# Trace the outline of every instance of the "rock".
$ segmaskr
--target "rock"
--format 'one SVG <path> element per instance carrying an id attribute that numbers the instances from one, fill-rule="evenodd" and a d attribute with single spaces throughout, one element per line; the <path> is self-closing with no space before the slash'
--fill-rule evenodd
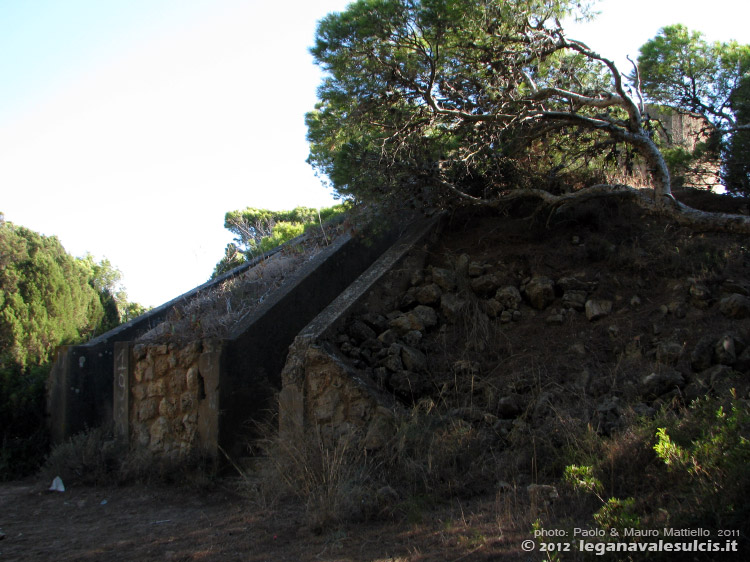
<path id="1" fill-rule="evenodd" d="M 150 427 L 150 444 L 151 448 L 158 448 L 164 445 L 167 440 L 167 437 L 170 432 L 170 428 L 168 420 L 165 417 L 161 416 L 154 421 Z"/>
<path id="2" fill-rule="evenodd" d="M 706 286 L 693 280 L 690 285 L 689 292 L 692 304 L 698 308 L 706 308 L 710 305 L 711 295 L 710 289 Z"/>
<path id="3" fill-rule="evenodd" d="M 522 296 L 518 289 L 514 286 L 508 285 L 497 290 L 494 298 L 498 302 L 506 309 L 511 310 L 517 310 L 522 301 Z"/>
<path id="4" fill-rule="evenodd" d="M 644 395 L 654 397 L 658 397 L 676 388 L 681 388 L 685 383 L 683 375 L 677 371 L 670 370 L 657 373 L 652 373 L 643 378 L 641 382 L 642 390 Z"/>
<path id="5" fill-rule="evenodd" d="M 578 290 L 568 290 L 563 294 L 562 303 L 563 307 L 580 311 L 584 310 L 587 297 L 586 291 Z"/>
<path id="6" fill-rule="evenodd" d="M 693 371 L 700 372 L 710 367 L 713 362 L 713 356 L 715 344 L 715 337 L 707 335 L 700 338 L 693 349 L 690 356 L 691 367 Z"/>
<path id="7" fill-rule="evenodd" d="M 599 299 L 595 300 L 588 300 L 585 304 L 585 310 L 586 316 L 589 321 L 594 321 L 604 317 L 610 314 L 612 309 L 612 301 L 606 300 Z"/>
<path id="8" fill-rule="evenodd" d="M 413 330 L 408 332 L 404 336 L 404 342 L 408 345 L 413 347 L 418 346 L 421 341 L 423 336 L 421 331 Z"/>
<path id="9" fill-rule="evenodd" d="M 744 282 L 728 279 L 723 282 L 721 288 L 722 292 L 729 294 L 739 294 L 745 296 L 750 296 L 750 285 Z"/>
<path id="10" fill-rule="evenodd" d="M 412 312 L 408 313 L 402 314 L 389 321 L 390 327 L 396 330 L 398 333 L 403 334 L 413 330 L 421 331 L 425 329 L 424 323 Z"/>
<path id="11" fill-rule="evenodd" d="M 634 308 L 635 308 L 639 307 L 642 303 L 642 302 L 639 296 L 635 295 L 630 299 L 630 306 Z"/>
<path id="12" fill-rule="evenodd" d="M 438 268 L 432 267 L 432 273 L 433 283 L 437 284 L 443 291 L 449 292 L 454 290 L 456 286 L 456 276 L 454 272 L 450 270 L 442 268 Z"/>
<path id="13" fill-rule="evenodd" d="M 417 302 L 423 305 L 435 304 L 439 302 L 442 294 L 441 288 L 437 284 L 433 283 L 416 288 L 414 292 L 414 296 Z"/>
<path id="14" fill-rule="evenodd" d="M 377 335 L 375 331 L 369 326 L 364 322 L 360 320 L 355 320 L 350 326 L 348 331 L 349 335 L 357 341 L 360 342 L 370 338 L 375 338 Z"/>
<path id="15" fill-rule="evenodd" d="M 699 374 L 699 378 L 704 380 L 712 386 L 712 387 L 722 382 L 736 373 L 732 368 L 726 365 L 716 365 L 704 371 Z"/>
<path id="16" fill-rule="evenodd" d="M 387 328 L 388 324 L 388 320 L 381 314 L 372 312 L 369 312 L 362 315 L 361 320 L 369 326 L 377 333 L 381 333 Z"/>
<path id="17" fill-rule="evenodd" d="M 735 344 L 735 341 L 732 335 L 726 334 L 717 341 L 714 346 L 714 355 L 716 362 L 722 365 L 734 365 L 737 359 Z"/>
<path id="18" fill-rule="evenodd" d="M 400 346 L 399 347 L 399 352 L 397 353 L 389 354 L 382 362 L 382 366 L 388 370 L 392 372 L 396 372 L 402 370 L 404 366 L 401 359 Z"/>
<path id="19" fill-rule="evenodd" d="M 577 291 L 581 291 L 590 292 L 596 289 L 598 283 L 594 282 L 589 282 L 581 280 L 575 277 L 569 276 L 571 277 L 564 277 L 557 280 L 557 286 L 564 292 L 576 290 Z"/>
<path id="20" fill-rule="evenodd" d="M 422 305 L 418 305 L 410 314 L 414 315 L 422 324 L 425 328 L 429 328 L 433 327 L 437 324 L 438 320 L 437 314 L 434 308 L 428 306 Z"/>
<path id="21" fill-rule="evenodd" d="M 138 406 L 138 420 L 144 422 L 156 416 L 158 411 L 159 400 L 152 398 L 148 398 L 140 403 Z"/>
<path id="22" fill-rule="evenodd" d="M 554 486 L 548 485 L 531 484 L 527 486 L 527 491 L 533 505 L 548 505 L 550 504 L 559 497 L 558 491 Z"/>
<path id="23" fill-rule="evenodd" d="M 467 303 L 462 299 L 461 299 L 453 293 L 444 293 L 441 298 L 440 305 L 440 310 L 449 322 L 455 322 L 460 318 Z"/>
<path id="24" fill-rule="evenodd" d="M 667 341 L 661 342 L 656 346 L 656 358 L 660 363 L 673 365 L 679 361 L 684 349 L 682 345 L 673 341 Z"/>
<path id="25" fill-rule="evenodd" d="M 750 297 L 745 296 L 738 293 L 735 293 L 722 299 L 721 300 L 719 305 L 721 313 L 730 318 L 739 319 L 750 317 Z"/>
<path id="26" fill-rule="evenodd" d="M 484 306 L 485 311 L 489 317 L 494 318 L 501 314 L 504 310 L 503 305 L 494 298 L 485 301 Z"/>
<path id="27" fill-rule="evenodd" d="M 656 409 L 644 403 L 640 402 L 633 406 L 633 410 L 636 415 L 642 418 L 653 418 L 656 413 Z"/>
<path id="28" fill-rule="evenodd" d="M 391 439 L 395 433 L 394 422 L 394 416 L 392 412 L 383 406 L 379 406 L 368 426 L 367 433 L 362 444 L 365 449 L 370 450 L 382 449 Z"/>
<path id="29" fill-rule="evenodd" d="M 470 284 L 471 288 L 477 295 L 486 297 L 493 294 L 497 290 L 499 283 L 497 277 L 493 274 L 485 274 L 471 279 Z"/>
<path id="30" fill-rule="evenodd" d="M 379 335 L 377 339 L 385 345 L 389 346 L 394 343 L 395 343 L 398 338 L 398 335 L 395 329 L 388 329 Z"/>
<path id="31" fill-rule="evenodd" d="M 202 378 L 197 367 L 193 366 L 187 370 L 186 377 L 186 386 L 188 390 L 193 391 L 199 391 L 201 384 L 201 380 Z"/>
<path id="32" fill-rule="evenodd" d="M 409 346 L 403 346 L 401 349 L 401 359 L 404 366 L 407 370 L 415 372 L 424 372 L 427 368 L 427 360 L 425 356 L 421 351 Z"/>
<path id="33" fill-rule="evenodd" d="M 403 294 L 399 300 L 399 307 L 403 309 L 409 308 L 413 306 L 417 303 L 415 295 L 418 287 L 410 287 L 405 294 Z"/>
<path id="34" fill-rule="evenodd" d="M 383 346 L 383 342 L 376 338 L 369 338 L 361 343 L 361 348 L 366 351 L 368 350 L 371 351 L 378 351 Z"/>
<path id="35" fill-rule="evenodd" d="M 618 397 L 606 397 L 596 405 L 594 415 L 594 421 L 598 432 L 604 435 L 609 435 L 621 425 L 621 412 Z"/>
<path id="36" fill-rule="evenodd" d="M 500 315 L 500 322 L 503 323 L 510 323 L 513 319 L 513 314 L 511 311 L 505 310 Z"/>
<path id="37" fill-rule="evenodd" d="M 169 396 L 163 398 L 159 404 L 159 408 L 158 410 L 160 415 L 166 417 L 173 417 L 177 411 L 177 399 L 174 397 L 167 397 Z"/>
<path id="38" fill-rule="evenodd" d="M 524 291 L 532 307 L 538 310 L 543 310 L 554 301 L 555 297 L 554 282 L 547 277 L 541 276 L 535 276 L 525 286 Z"/>
<path id="39" fill-rule="evenodd" d="M 467 271 L 468 275 L 473 278 L 479 277 L 483 275 L 485 271 L 485 266 L 478 262 L 472 262 L 468 264 Z"/>

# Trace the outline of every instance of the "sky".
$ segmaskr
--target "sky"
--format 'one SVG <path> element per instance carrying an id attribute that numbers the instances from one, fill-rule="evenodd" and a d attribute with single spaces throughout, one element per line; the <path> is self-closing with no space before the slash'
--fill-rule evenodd
<path id="1" fill-rule="evenodd" d="M 292 0 L 285 2 L 239 0 L 0 0 L 0 210 L 8 221 L 60 239 L 69 254 L 107 259 L 121 271 L 130 300 L 155 307 L 206 281 L 233 236 L 222 227 L 225 212 L 249 206 L 282 210 L 302 205 L 313 207 L 334 205 L 333 195 L 305 162 L 308 152 L 303 115 L 313 108 L 321 76 L 309 53 L 318 21 L 329 12 L 343 10 L 350 0 Z M 666 25 L 680 23 L 704 33 L 709 40 L 750 42 L 747 0 L 601 0 L 596 7 L 600 14 L 594 22 L 566 25 L 569 34 L 626 67 L 625 54 L 637 58 L 638 48 Z"/>

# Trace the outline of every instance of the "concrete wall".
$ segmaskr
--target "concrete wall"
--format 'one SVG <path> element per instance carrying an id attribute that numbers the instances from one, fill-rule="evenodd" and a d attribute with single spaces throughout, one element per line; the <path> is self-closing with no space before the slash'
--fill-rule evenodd
<path id="1" fill-rule="evenodd" d="M 114 365 L 114 345 L 104 342 L 100 342 L 92 345 L 70 346 L 62 346 L 57 350 L 56 357 L 48 382 L 47 405 L 51 438 L 54 443 L 62 442 L 68 437 L 84 430 L 88 427 L 96 427 L 106 420 L 111 420 L 113 415 L 113 376 L 102 376 L 103 373 L 112 373 Z"/>

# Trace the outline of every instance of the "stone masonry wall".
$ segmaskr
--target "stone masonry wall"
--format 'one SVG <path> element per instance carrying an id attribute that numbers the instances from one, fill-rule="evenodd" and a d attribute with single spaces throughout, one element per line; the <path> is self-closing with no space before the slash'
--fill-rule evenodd
<path id="1" fill-rule="evenodd" d="M 133 444 L 147 449 L 156 454 L 169 458 L 182 458 L 195 451 L 215 453 L 218 418 L 218 393 L 219 363 L 222 344 L 219 340 L 206 340 L 192 342 L 184 346 L 173 344 L 138 344 L 132 347 L 132 372 L 130 384 L 130 437 Z"/>

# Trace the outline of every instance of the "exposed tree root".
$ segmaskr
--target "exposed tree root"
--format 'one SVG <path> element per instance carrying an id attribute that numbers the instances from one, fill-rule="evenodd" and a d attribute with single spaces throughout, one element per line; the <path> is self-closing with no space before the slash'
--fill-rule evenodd
<path id="1" fill-rule="evenodd" d="M 511 191 L 490 202 L 482 200 L 493 207 L 501 209 L 516 201 L 527 199 L 541 199 L 541 205 L 537 212 L 547 212 L 551 215 L 559 208 L 568 203 L 578 203 L 596 198 L 613 197 L 631 200 L 649 213 L 670 218 L 678 224 L 699 231 L 713 231 L 740 234 L 750 234 L 750 216 L 736 214 L 720 213 L 697 210 L 677 201 L 671 194 L 659 201 L 654 200 L 652 190 L 637 189 L 621 184 L 613 185 L 600 184 L 559 196 L 540 189 L 524 189 Z"/>

